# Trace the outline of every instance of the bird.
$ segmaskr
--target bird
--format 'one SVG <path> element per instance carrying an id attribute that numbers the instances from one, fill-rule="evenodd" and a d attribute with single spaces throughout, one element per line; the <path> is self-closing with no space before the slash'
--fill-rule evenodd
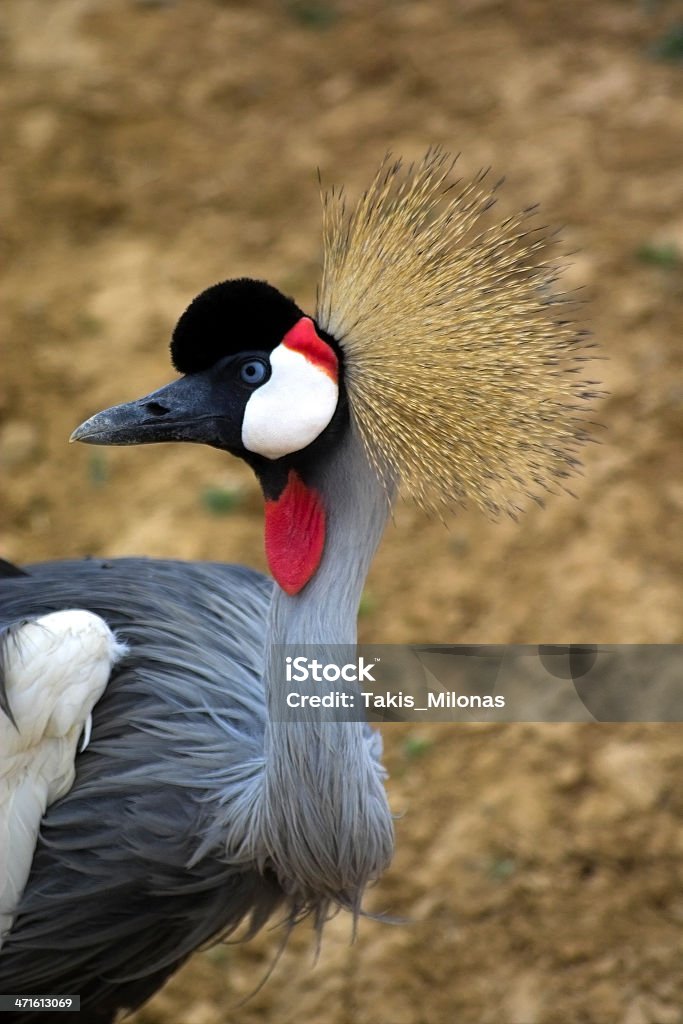
<path id="1" fill-rule="evenodd" d="M 264 544 L 270 576 L 243 566 L 142 558 L 90 558 L 18 566 L 0 562 L 0 992 L 79 994 L 82 1013 L 99 1024 L 142 1006 L 197 949 L 241 930 L 249 938 L 277 913 L 288 930 L 309 915 L 319 935 L 331 913 L 343 908 L 358 918 L 365 890 L 388 868 L 396 844 L 379 733 L 367 724 L 303 711 L 290 722 L 275 713 L 286 686 L 277 652 L 282 647 L 356 645 L 358 606 L 370 564 L 397 499 L 404 497 L 441 519 L 472 502 L 494 519 L 567 488 L 591 432 L 587 415 L 598 392 L 582 371 L 594 344 L 574 315 L 575 297 L 558 286 L 563 260 L 533 207 L 503 217 L 493 210 L 499 186 L 487 172 L 459 179 L 449 152 L 434 146 L 412 165 L 387 155 L 355 204 L 342 188 L 322 188 L 322 271 L 314 316 L 264 280 L 234 278 L 212 285 L 192 300 L 173 330 L 169 349 L 177 377 L 150 395 L 96 413 L 73 431 L 72 440 L 98 445 L 186 442 L 211 446 L 247 462 L 264 496 Z M 9 1016 L 18 1024 L 44 1018 L 29 1005 Z M 85 1019 L 67 1009 L 63 1021 Z"/>

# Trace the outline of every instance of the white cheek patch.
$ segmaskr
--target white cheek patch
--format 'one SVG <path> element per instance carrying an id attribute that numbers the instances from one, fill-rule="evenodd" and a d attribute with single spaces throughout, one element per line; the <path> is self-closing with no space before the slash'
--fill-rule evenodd
<path id="1" fill-rule="evenodd" d="M 246 405 L 242 428 L 242 443 L 248 451 L 274 459 L 302 450 L 318 437 L 332 419 L 338 400 L 338 384 L 329 374 L 299 352 L 280 344 L 271 353 L 270 360 L 272 372 L 269 380 L 251 395 Z"/>

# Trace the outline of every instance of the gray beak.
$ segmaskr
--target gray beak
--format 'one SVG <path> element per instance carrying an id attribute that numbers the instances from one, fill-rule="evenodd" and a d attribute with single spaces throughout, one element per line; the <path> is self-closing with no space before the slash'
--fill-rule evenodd
<path id="1" fill-rule="evenodd" d="M 183 377 L 138 400 L 106 409 L 91 417 L 74 430 L 69 440 L 98 445 L 131 445 L 162 442 L 184 441 L 213 444 L 222 439 L 224 428 L 225 407 L 220 408 L 209 375 L 201 373 Z"/>

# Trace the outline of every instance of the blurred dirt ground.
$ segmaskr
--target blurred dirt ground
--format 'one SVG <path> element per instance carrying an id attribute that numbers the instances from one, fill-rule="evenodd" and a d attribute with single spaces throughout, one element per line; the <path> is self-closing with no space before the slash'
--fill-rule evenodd
<path id="1" fill-rule="evenodd" d="M 0 17 L 0 102 L 3 142 L 0 424 L 0 556 L 21 561 L 86 554 L 221 557 L 263 567 L 260 496 L 246 471 L 215 451 L 187 449 L 90 450 L 65 444 L 71 429 L 95 409 L 145 393 L 170 378 L 166 344 L 170 328 L 192 295 L 212 281 L 244 274 L 265 277 L 312 307 L 320 253 L 316 166 L 325 180 L 362 188 L 386 150 L 416 158 L 433 141 L 460 152 L 465 174 L 489 165 L 508 176 L 504 204 L 541 203 L 544 218 L 561 225 L 572 260 L 566 282 L 588 289 L 592 327 L 610 361 L 598 365 L 609 394 L 599 410 L 601 444 L 588 449 L 576 499 L 558 497 L 518 522 L 491 523 L 468 511 L 445 529 L 406 506 L 399 508 L 369 579 L 360 626 L 363 640 L 475 642 L 679 642 L 683 639 L 680 535 L 683 294 L 683 72 L 673 30 L 681 8 L 662 0 L 392 2 L 388 0 L 286 0 L 256 3 L 105 0 L 4 0 Z M 309 927 L 299 929 L 266 985 L 248 1001 L 277 951 L 281 933 L 269 931 L 245 947 L 221 947 L 197 956 L 135 1019 L 140 1024 L 217 1024 L 222 1021 L 411 1024 L 674 1024 L 683 1020 L 683 730 L 679 725 L 385 726 L 398 844 L 395 864 L 368 899 L 368 909 L 406 919 L 402 925 L 363 920 L 353 946 L 346 917 L 331 922 L 316 966 Z"/>

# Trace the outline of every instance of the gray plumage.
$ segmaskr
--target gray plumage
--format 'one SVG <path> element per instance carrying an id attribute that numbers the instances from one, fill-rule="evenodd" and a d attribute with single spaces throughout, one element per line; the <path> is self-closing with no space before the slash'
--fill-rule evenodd
<path id="1" fill-rule="evenodd" d="M 332 460 L 320 487 L 342 482 L 345 500 L 337 501 L 322 565 L 303 598 L 291 598 L 258 573 L 238 566 L 137 559 L 70 561 L 30 566 L 29 573 L 0 579 L 0 628 L 61 608 L 80 606 L 100 614 L 130 647 L 95 708 L 91 744 L 77 759 L 76 782 L 67 796 L 47 810 L 25 893 L 0 959 L 0 991 L 78 992 L 89 1021 L 110 1022 L 119 1008 L 141 1005 L 197 947 L 231 931 L 246 918 L 251 935 L 279 908 L 291 923 L 312 912 L 319 929 L 335 904 L 358 912 L 364 887 L 388 863 L 392 848 L 392 824 L 382 784 L 380 735 L 360 724 L 327 722 L 269 723 L 266 708 L 268 637 L 311 643 L 353 643 L 359 593 L 387 513 L 385 492 L 370 472 L 349 474 L 359 452 L 349 439 Z M 367 524 L 361 544 L 347 527 L 360 514 Z M 37 1015 L 20 1013 L 9 1018 L 19 1023 L 38 1020 Z M 342 558 L 349 571 L 342 576 L 334 571 Z"/>
<path id="2" fill-rule="evenodd" d="M 234 870 L 223 862 L 217 846 L 189 868 L 210 821 L 240 783 L 240 771 L 257 770 L 263 758 L 264 706 L 260 677 L 263 655 L 257 623 L 265 618 L 271 587 L 263 577 L 238 567 L 125 559 L 109 563 L 97 561 L 54 563 L 30 567 L 30 576 L 1 581 L 1 610 L 6 623 L 60 608 L 84 606 L 98 613 L 132 645 L 133 655 L 115 671 L 96 710 L 91 746 L 78 758 L 77 781 L 68 796 L 48 810 L 16 922 L 0 958 L 0 991 L 80 993 L 88 1019 L 110 1021 L 117 1006 L 138 1006 L 196 946 L 235 926 L 251 910 L 256 929 L 283 899 L 274 875 Z M 233 685 L 227 665 L 238 668 L 242 687 Z M 16 1021 L 38 1019 L 34 1014 L 16 1014 Z"/>

